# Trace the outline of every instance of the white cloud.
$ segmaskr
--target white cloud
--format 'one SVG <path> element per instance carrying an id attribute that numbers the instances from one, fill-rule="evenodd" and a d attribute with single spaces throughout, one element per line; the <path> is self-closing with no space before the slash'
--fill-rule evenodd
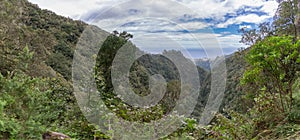
<path id="1" fill-rule="evenodd" d="M 261 10 L 266 13 L 268 13 L 269 16 L 274 16 L 275 13 L 277 9 L 278 5 L 279 4 L 275 1 L 267 1 L 263 6 Z"/>
<path id="2" fill-rule="evenodd" d="M 247 0 L 243 1 L 239 0 L 225 0 L 221 2 L 209 0 L 203 0 L 199 1 L 193 0 L 181 0 L 180 2 L 174 1 L 157 1 L 142 0 L 138 1 L 129 1 L 115 6 L 109 10 L 103 13 L 104 10 L 100 8 L 100 10 L 92 12 L 83 16 L 82 18 L 88 21 L 91 21 L 91 17 L 97 25 L 105 29 L 112 29 L 112 28 L 134 20 L 141 19 L 149 17 L 156 19 L 164 18 L 164 20 L 171 20 L 171 22 L 176 22 L 179 28 L 180 25 L 190 30 L 202 29 L 207 27 L 216 23 L 213 27 L 221 28 L 225 28 L 233 24 L 240 24 L 244 22 L 249 23 L 257 24 L 265 21 L 271 18 L 274 14 L 276 10 L 278 4 L 274 1 L 252 0 Z M 190 20 L 197 19 L 195 18 L 202 19 L 209 18 L 213 19 L 212 23 L 207 23 L 196 21 L 185 23 L 181 23 L 180 19 L 184 19 L 185 21 Z M 251 14 L 247 13 L 237 16 L 237 11 L 243 9 L 246 11 L 265 13 L 267 13 L 263 15 Z M 139 11 L 138 13 L 132 15 L 129 11 L 133 9 Z M 229 15 L 234 16 L 229 19 L 224 16 Z M 170 26 L 169 28 L 174 28 L 174 26 Z M 95 17 L 96 13 L 99 16 Z M 164 28 L 168 28 L 165 25 Z"/>
<path id="3" fill-rule="evenodd" d="M 199 14 L 201 18 L 207 18 L 209 17 L 221 20 L 222 18 L 223 20 L 225 15 L 230 13 L 233 14 L 239 9 L 243 9 L 246 7 L 262 7 L 260 11 L 267 13 L 269 16 L 273 16 L 277 8 L 278 4 L 275 0 L 271 1 L 272 0 L 267 1 L 261 0 L 226 0 L 219 2 L 221 1 L 213 0 L 180 0 L 179 2 L 195 11 Z"/>
<path id="4" fill-rule="evenodd" d="M 240 43 L 239 44 L 240 39 L 240 35 L 236 35 L 228 34 L 230 35 L 216 34 L 212 32 L 210 33 L 187 33 L 183 34 L 177 33 L 165 33 L 155 34 L 151 33 L 145 34 L 135 34 L 136 37 L 133 38 L 133 42 L 137 44 L 138 46 L 142 46 L 145 48 L 150 49 L 154 47 L 153 44 L 154 43 L 164 44 L 164 45 L 159 45 L 155 46 L 158 48 L 167 49 L 175 48 L 171 45 L 165 45 L 167 44 L 179 44 L 181 47 L 186 48 L 195 49 L 200 47 L 201 48 L 207 48 L 205 49 L 212 48 L 216 49 L 225 48 L 239 48 L 244 45 Z"/>
<path id="5" fill-rule="evenodd" d="M 255 14 L 250 14 L 246 15 L 242 15 L 235 18 L 231 18 L 226 21 L 226 22 L 218 24 L 217 26 L 216 24 L 216 27 L 221 28 L 226 28 L 230 25 L 236 24 L 240 24 L 244 22 L 247 23 L 251 23 L 258 24 L 263 22 L 272 17 L 273 16 L 262 15 L 264 16 L 259 16 Z"/>
<path id="6" fill-rule="evenodd" d="M 209 27 L 210 24 L 209 23 L 199 22 L 187 22 L 185 23 L 181 23 L 177 25 L 179 27 L 177 28 L 182 28 L 186 30 L 194 30 L 201 29 Z"/>
<path id="7" fill-rule="evenodd" d="M 170 21 L 155 19 L 140 19 L 142 20 L 131 22 L 130 23 L 132 24 L 122 26 L 115 29 L 118 30 L 125 30 L 131 32 L 159 32 L 163 31 L 165 32 L 169 32 L 184 31 L 182 30 L 189 31 L 201 29 L 208 27 L 209 27 L 209 25 L 208 23 L 200 22 L 193 22 L 175 23 Z"/>
<path id="8" fill-rule="evenodd" d="M 250 25 L 241 25 L 240 24 L 239 29 L 244 29 L 242 28 L 247 29 L 251 29 L 253 27 Z"/>
<path id="9" fill-rule="evenodd" d="M 214 0 L 177 0 L 170 1 L 166 0 L 164 1 L 142 0 L 138 1 L 120 0 L 63 0 L 65 1 L 57 0 L 46 1 L 44 0 L 28 0 L 39 5 L 40 7 L 54 11 L 59 14 L 67 16 L 78 19 L 79 18 L 84 18 L 87 14 L 97 10 L 98 14 L 108 9 L 114 9 L 109 12 L 111 13 L 113 12 L 117 15 L 109 17 L 112 19 L 123 17 L 124 18 L 128 17 L 125 12 L 129 9 L 138 9 L 144 12 L 139 17 L 163 17 L 174 18 L 186 13 L 192 13 L 196 14 L 198 18 L 212 18 L 218 20 L 225 20 L 225 15 L 230 14 L 234 15 L 237 10 L 247 7 L 263 7 L 259 10 L 262 12 L 266 12 L 269 17 L 273 16 L 275 12 L 278 5 L 276 1 L 252 0 L 226 0 L 222 1 Z M 253 20 L 256 21 L 261 21 L 261 17 L 255 16 Z M 186 8 L 182 7 L 185 6 Z"/>
<path id="10" fill-rule="evenodd" d="M 160 34 L 140 34 L 133 38 L 133 43 L 140 47 L 143 50 L 145 50 L 149 52 L 153 52 L 158 53 L 163 51 L 164 50 L 174 49 L 183 51 L 183 52 L 187 50 L 198 50 L 199 55 L 202 55 L 202 57 L 207 57 L 212 58 L 217 57 L 215 56 L 223 55 L 223 50 L 236 50 L 241 47 L 245 47 L 245 45 L 241 43 L 239 43 L 240 39 L 240 35 L 226 35 L 210 33 L 196 33 L 190 34 L 168 33 L 162 33 Z M 204 50 L 206 54 L 206 56 L 204 56 L 205 54 L 200 50 Z"/>
<path id="11" fill-rule="evenodd" d="M 209 27 L 216 28 L 225 28 L 231 25 L 238 25 L 243 23 L 256 24 L 266 21 L 274 15 L 278 5 L 276 1 L 256 0 L 160 0 L 162 1 L 154 0 L 69 0 L 53 0 L 49 1 L 41 0 L 29 0 L 29 1 L 37 4 L 42 8 L 51 10 L 61 15 L 67 16 L 76 19 L 82 19 L 90 23 L 98 25 L 101 28 L 110 32 L 114 30 L 125 30 L 134 34 L 134 43 L 141 47 L 155 49 L 154 43 L 158 43 L 156 49 L 162 46 L 168 48 L 176 46 L 178 43 L 188 48 L 195 48 L 200 47 L 195 38 L 199 39 L 203 47 L 216 48 L 220 47 L 224 48 L 237 48 L 245 46 L 239 43 L 241 36 L 232 34 L 229 29 L 217 34 L 210 32 L 206 33 L 192 32 L 201 29 L 205 29 L 209 30 Z M 149 37 L 143 38 L 150 32 L 154 32 L 156 31 L 162 31 L 152 36 L 156 37 Z M 183 29 L 191 31 L 193 35 L 178 31 Z M 252 28 L 247 24 L 245 25 L 240 25 L 239 27 Z M 240 10 L 248 11 L 245 13 L 236 14 Z M 209 21 L 202 21 L 198 19 L 212 19 Z M 255 12 L 266 13 L 262 15 L 255 14 Z M 229 14 L 231 18 L 227 18 Z M 156 38 L 159 34 L 160 38 Z"/>
<path id="12" fill-rule="evenodd" d="M 35 4 L 37 4 L 43 9 L 47 9 L 56 12 L 57 14 L 69 17 L 76 19 L 78 19 L 83 15 L 87 13 L 92 10 L 99 9 L 99 8 L 102 9 L 106 7 L 110 7 L 125 0 L 27 0 Z"/>

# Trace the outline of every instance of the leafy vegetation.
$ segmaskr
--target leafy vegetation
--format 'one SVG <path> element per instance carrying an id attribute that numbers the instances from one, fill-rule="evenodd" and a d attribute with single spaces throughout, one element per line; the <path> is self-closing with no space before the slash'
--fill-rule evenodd
<path id="1" fill-rule="evenodd" d="M 281 112 L 290 111 L 293 105 L 293 90 L 292 88 L 298 76 L 300 57 L 298 49 L 300 47 L 299 41 L 294 43 L 292 37 L 270 37 L 259 42 L 253 46 L 247 56 L 247 59 L 251 66 L 244 74 L 243 83 L 249 83 L 250 88 L 254 88 L 254 90 L 260 89 L 263 92 L 269 93 L 269 95 L 276 103 L 276 94 L 279 94 L 279 99 L 278 103 Z"/>
<path id="2" fill-rule="evenodd" d="M 65 134 L 75 139 L 112 139 L 115 138 L 104 134 L 94 125 L 88 122 L 80 111 L 73 94 L 71 79 L 71 69 L 74 50 L 78 39 L 86 26 L 82 21 L 76 21 L 56 15 L 52 11 L 42 10 L 25 0 L 2 0 L 0 4 L 0 121 L 0 139 L 39 139 L 53 131 Z M 262 23 L 259 28 L 250 30 L 242 29 L 243 37 L 240 41 L 251 46 L 226 57 L 227 73 L 227 81 L 225 96 L 220 109 L 211 123 L 207 126 L 200 126 L 197 121 L 206 103 L 211 87 L 211 77 L 207 62 L 203 62 L 203 66 L 208 69 L 198 68 L 201 90 L 197 105 L 191 118 L 185 118 L 181 127 L 171 134 L 160 139 L 299 139 L 300 129 L 300 103 L 299 70 L 300 66 L 299 15 L 298 0 L 279 1 L 279 7 L 272 23 Z M 178 69 L 170 60 L 162 55 L 146 54 L 134 61 L 129 73 L 129 80 L 134 92 L 141 96 L 147 96 L 151 91 L 149 85 L 150 75 L 159 74 L 165 78 L 166 84 L 166 93 L 157 105 L 147 108 L 132 107 L 124 102 L 113 92 L 114 88 L 111 79 L 112 64 L 117 53 L 124 44 L 129 46 L 129 52 L 136 52 L 145 54 L 129 41 L 133 36 L 126 32 L 114 32 L 105 38 L 97 57 L 95 72 L 95 77 L 100 95 L 110 109 L 120 117 L 128 121 L 149 122 L 159 119 L 171 112 L 180 94 L 181 83 Z M 180 52 L 173 50 L 162 53 L 184 57 Z M 193 63 L 189 59 L 185 59 L 186 63 Z"/>

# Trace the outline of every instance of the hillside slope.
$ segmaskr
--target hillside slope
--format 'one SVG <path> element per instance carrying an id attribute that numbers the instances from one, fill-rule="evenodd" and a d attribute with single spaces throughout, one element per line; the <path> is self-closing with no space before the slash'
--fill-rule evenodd
<path id="1" fill-rule="evenodd" d="M 0 139 L 40 139 L 42 134 L 48 131 L 57 131 L 62 132 L 74 138 L 87 139 L 93 138 L 93 131 L 95 128 L 85 119 L 80 110 L 75 99 L 71 82 L 71 69 L 73 54 L 77 41 L 87 24 L 57 15 L 49 10 L 42 10 L 36 5 L 30 3 L 26 0 L 1 0 L 0 5 L 0 73 L 1 80 L 0 93 L 1 110 L 0 120 L 1 124 L 0 129 Z M 28 57 L 29 52 L 33 54 L 33 57 Z M 33 113 L 34 111 L 40 115 Z M 32 106 L 31 102 L 35 103 Z"/>
<path id="2" fill-rule="evenodd" d="M 1 55 L 6 57 L 2 57 L 1 70 L 3 74 L 7 71 L 12 71 L 15 67 L 17 62 L 13 62 L 15 53 L 16 54 L 26 46 L 28 46 L 31 51 L 35 52 L 32 63 L 30 64 L 30 68 L 28 72 L 31 76 L 56 77 L 62 76 L 67 80 L 69 80 L 71 76 L 71 70 L 70 70 L 73 54 L 77 41 L 87 24 L 80 21 L 75 21 L 71 19 L 59 16 L 52 12 L 47 10 L 42 10 L 36 5 L 30 3 L 25 0 L 3 0 L 0 4 L 1 9 L 0 22 L 0 29 L 2 30 L 0 33 L 1 41 L 0 45 L 2 49 Z"/>
<path id="3" fill-rule="evenodd" d="M 74 138 L 83 139 L 90 139 L 94 137 L 95 127 L 87 121 L 81 112 L 73 95 L 72 78 L 72 64 L 74 52 L 77 42 L 84 30 L 88 25 L 81 21 L 75 21 L 69 18 L 59 16 L 52 12 L 47 10 L 42 10 L 36 5 L 30 3 L 26 0 L 1 0 L 0 5 L 0 70 L 2 77 L 0 76 L 2 82 L 10 84 L 18 83 L 20 81 L 26 84 L 26 80 L 38 78 L 42 78 L 41 86 L 25 86 L 29 91 L 34 87 L 36 91 L 31 93 L 44 95 L 48 99 L 34 100 L 36 107 L 43 106 L 42 111 L 47 113 L 46 117 L 39 117 L 43 121 L 36 120 L 35 128 L 44 128 L 40 131 L 51 130 L 62 132 Z M 22 129 L 15 130 L 10 130 L 11 128 L 4 129 L 0 128 L 0 139 L 19 138 L 26 138 L 30 139 L 40 137 L 41 132 L 32 133 L 23 131 L 23 129 L 28 129 L 24 122 L 29 121 L 28 128 L 36 116 L 27 118 L 16 117 L 13 123 L 19 125 Z M 178 78 L 171 62 L 161 61 L 160 56 L 154 55 L 150 57 L 146 56 L 140 61 L 145 61 L 151 58 L 153 62 L 149 64 L 145 64 L 144 68 L 148 67 L 151 74 L 158 73 L 163 73 L 170 78 L 169 80 Z M 9 95 L 21 102 L 12 102 L 13 107 L 8 107 L 4 105 L 4 110 L 5 117 L 11 117 L 18 116 L 23 112 L 15 111 L 24 109 L 25 114 L 29 112 L 26 107 L 21 106 L 24 99 L 20 96 L 16 96 L 18 89 L 12 90 L 8 88 L 0 86 L 0 92 L 9 94 L 0 94 L 0 101 L 6 102 L 5 95 Z M 27 63 L 20 58 L 26 48 L 29 48 L 29 52 L 33 52 L 33 56 Z M 99 41 L 105 41 L 109 33 L 98 28 L 98 30 L 102 36 Z M 205 70 L 198 68 L 200 75 L 200 80 L 203 81 L 207 74 Z M 25 82 L 21 80 L 18 81 L 20 71 L 24 72 Z M 19 91 L 20 95 L 25 94 L 24 89 Z M 0 114 L 0 121 L 6 122 Z M 164 67 L 164 71 L 160 71 L 160 67 Z M 26 66 L 28 62 L 28 67 L 23 67 L 22 63 Z M 2 104 L 0 104 L 0 111 L 2 111 Z M 46 90 L 48 92 L 39 92 Z M 23 134 L 15 134 L 19 132 Z"/>
<path id="4" fill-rule="evenodd" d="M 220 108 L 219 107 L 220 112 L 225 113 L 224 111 L 232 110 L 244 112 L 248 110 L 247 106 L 245 106 L 241 105 L 243 101 L 242 97 L 245 95 L 241 86 L 240 85 L 240 81 L 242 77 L 244 72 L 248 65 L 245 60 L 244 56 L 247 52 L 247 50 L 244 51 L 238 52 L 237 52 L 231 55 L 225 57 L 226 69 L 226 85 L 224 95 Z M 198 103 L 196 107 L 193 115 L 196 116 L 200 116 L 202 111 L 206 104 L 208 97 L 210 94 L 212 86 L 211 85 L 211 75 L 210 71 L 209 71 L 207 76 L 206 76 L 201 88 L 200 95 L 198 99 Z M 213 62 L 218 61 L 217 59 L 212 61 Z M 218 70 L 218 65 L 217 68 Z"/>

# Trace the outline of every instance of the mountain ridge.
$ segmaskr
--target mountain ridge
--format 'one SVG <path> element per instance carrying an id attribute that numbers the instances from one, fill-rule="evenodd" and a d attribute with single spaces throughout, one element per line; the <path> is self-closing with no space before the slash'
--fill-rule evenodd
<path id="1" fill-rule="evenodd" d="M 63 131 L 74 137 L 79 137 L 84 139 L 93 137 L 95 128 L 88 123 L 79 109 L 73 94 L 72 79 L 72 67 L 74 54 L 77 42 L 88 25 L 82 21 L 74 20 L 57 15 L 53 12 L 41 9 L 36 5 L 31 3 L 26 0 L 3 0 L 0 4 L 0 19 L 4 19 L 0 21 L 0 48 L 0 71 L 2 75 L 9 76 L 9 72 L 13 72 L 19 69 L 19 64 L 24 62 L 18 57 L 27 46 L 33 54 L 33 58 L 28 63 L 28 69 L 22 70 L 32 78 L 38 77 L 53 80 L 51 84 L 53 90 L 50 97 L 53 98 L 53 102 L 59 101 L 60 105 L 52 107 L 64 110 L 64 112 L 59 112 L 55 119 L 58 119 L 53 122 L 60 121 L 58 126 L 61 127 L 58 131 Z M 246 66 L 242 54 L 236 53 L 226 58 L 227 70 L 228 74 L 227 77 L 228 81 L 226 88 L 225 98 L 220 109 L 233 107 L 239 99 L 237 95 L 241 94 L 238 82 L 241 77 L 243 70 Z M 196 109 L 197 115 L 201 112 L 205 104 L 210 91 L 211 74 L 208 70 L 198 67 L 199 77 L 202 86 L 199 99 L 199 103 Z M 168 62 L 160 63 L 159 56 L 153 55 L 157 60 L 152 64 L 146 65 L 152 68 L 154 64 L 162 67 L 165 65 L 172 65 Z M 100 32 L 108 37 L 109 33 L 99 28 Z M 160 72 L 160 68 L 153 68 L 153 73 Z M 165 70 L 170 71 L 174 67 L 169 67 Z M 179 77 L 170 77 L 171 81 Z M 98 40 L 104 41 L 105 37 Z M 166 72 L 166 75 L 171 74 Z M 69 131 L 65 130 L 68 127 Z M 51 128 L 54 129 L 53 125 Z"/>

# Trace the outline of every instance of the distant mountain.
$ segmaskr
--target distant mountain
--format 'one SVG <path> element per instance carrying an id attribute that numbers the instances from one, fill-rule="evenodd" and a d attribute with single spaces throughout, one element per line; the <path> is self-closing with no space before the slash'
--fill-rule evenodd
<path id="1" fill-rule="evenodd" d="M 62 108 L 66 112 L 61 112 L 54 121 L 61 121 L 60 127 L 69 129 L 68 133 L 75 135 L 80 139 L 86 139 L 86 130 L 93 134 L 93 128 L 90 128 L 89 124 L 81 114 L 73 94 L 72 81 L 72 63 L 77 42 L 84 31 L 88 24 L 81 21 L 77 21 L 57 15 L 49 10 L 42 10 L 36 5 L 32 4 L 25 0 L 1 0 L 0 5 L 0 70 L 2 75 L 7 75 L 11 72 L 19 68 L 19 64 L 23 63 L 18 56 L 23 49 L 27 46 L 33 54 L 33 58 L 29 63 L 28 69 L 23 71 L 31 77 L 42 77 L 57 80 L 51 85 L 55 89 L 52 94 L 56 100 L 61 99 L 64 101 L 58 103 L 57 108 Z M 132 67 L 131 80 L 132 85 L 137 93 L 148 89 L 144 86 L 149 83 L 142 79 L 145 74 L 159 74 L 166 76 L 166 80 L 170 83 L 170 93 L 178 93 L 179 89 L 173 87 L 180 85 L 178 81 L 179 79 L 178 71 L 173 63 L 159 55 L 145 55 L 138 60 L 136 66 Z M 226 57 L 227 75 L 227 81 L 225 95 L 221 108 L 235 108 L 238 104 L 240 95 L 243 95 L 239 85 L 239 81 L 246 67 L 243 54 L 236 53 Z M 203 108 L 210 92 L 211 84 L 210 64 L 211 60 L 205 59 L 199 59 L 194 61 L 198 67 L 199 76 L 201 87 L 199 101 L 194 114 L 199 115 Z M 109 33 L 96 27 L 99 33 L 98 40 L 100 43 L 105 41 Z M 165 103 L 175 102 L 172 98 Z M 69 131 L 76 131 L 74 134 Z"/>
<path id="2" fill-rule="evenodd" d="M 242 100 L 241 98 L 244 94 L 240 85 L 240 80 L 242 77 L 245 70 L 248 65 L 245 60 L 244 56 L 247 52 L 247 50 L 246 50 L 242 52 L 237 52 L 230 55 L 225 56 L 226 70 L 226 75 L 224 75 L 226 80 L 226 84 L 224 96 L 219 111 L 222 112 L 225 110 L 231 109 L 242 112 L 247 110 L 247 108 L 246 107 L 242 105 Z M 203 82 L 201 89 L 200 94 L 198 101 L 198 103 L 193 114 L 195 116 L 201 116 L 201 114 L 207 102 L 208 97 L 211 93 L 211 87 L 212 89 L 211 80 L 212 76 L 210 71 L 209 69 L 208 74 Z M 216 70 L 218 69 L 218 65 L 220 65 L 220 62 L 217 57 L 215 60 L 203 59 L 198 59 L 196 60 L 196 64 L 200 67 L 206 67 L 211 65 L 209 64 L 215 63 L 212 65 L 216 66 Z"/>
<path id="3" fill-rule="evenodd" d="M 214 60 L 215 62 L 215 59 L 207 58 L 201 58 L 197 59 L 194 59 L 194 63 L 198 66 L 208 71 L 212 70 L 211 69 L 211 64 Z M 233 54 L 225 55 L 223 56 L 227 59 L 233 56 L 235 54 L 233 53 Z"/>
<path id="4" fill-rule="evenodd" d="M 0 43 L 1 48 L 5 48 L 5 51 L 0 51 L 1 55 L 6 57 L 1 57 L 1 73 L 5 74 L 8 71 L 12 71 L 15 67 L 17 62 L 9 61 L 15 58 L 15 55 L 27 45 L 30 49 L 30 50 L 35 52 L 33 60 L 30 65 L 30 69 L 26 72 L 32 76 L 53 77 L 62 79 L 65 81 L 71 81 L 71 68 L 74 51 L 77 41 L 87 24 L 81 21 L 75 21 L 71 19 L 59 16 L 52 12 L 47 10 L 42 10 L 36 5 L 30 3 L 25 0 L 14 0 L 10 1 L 6 0 L 1 3 L 2 10 L 6 10 L 6 14 L 1 14 L 0 27 L 4 29 L 0 34 L 2 38 L 8 38 L 2 40 L 1 45 Z M 235 55 L 227 56 L 226 62 L 228 71 L 226 96 L 225 102 L 232 102 L 231 99 L 235 98 L 235 95 L 239 93 L 238 87 L 239 79 L 245 67 L 244 64 L 243 59 L 239 58 L 237 59 Z M 201 68 L 198 68 L 200 74 L 200 79 L 204 85 L 202 91 L 204 96 L 208 94 L 207 88 L 210 84 L 209 79 L 210 63 L 210 59 L 199 59 L 194 62 Z M 159 61 L 152 63 L 162 64 L 158 58 Z M 103 34 L 108 35 L 108 33 L 102 30 Z M 5 4 L 12 5 L 16 6 L 5 6 Z M 106 38 L 101 38 L 103 42 Z M 159 69 L 157 67 L 155 71 Z"/>
<path id="5" fill-rule="evenodd" d="M 210 71 L 211 67 L 210 69 L 210 62 L 211 60 L 207 58 L 202 58 L 204 59 L 194 59 L 195 64 L 200 67 L 208 71 Z"/>

